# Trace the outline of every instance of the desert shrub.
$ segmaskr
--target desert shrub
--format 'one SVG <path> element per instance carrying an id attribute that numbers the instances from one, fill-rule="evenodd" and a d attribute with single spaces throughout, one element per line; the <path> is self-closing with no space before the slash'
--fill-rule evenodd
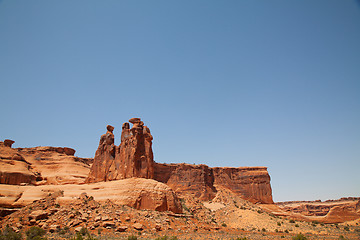
<path id="1" fill-rule="evenodd" d="M 79 232 L 79 234 L 83 235 L 81 236 L 89 235 L 88 230 L 85 228 L 83 226 Z"/>
<path id="2" fill-rule="evenodd" d="M 306 240 L 307 238 L 302 234 L 297 234 L 296 236 L 292 237 L 292 240 Z"/>
<path id="3" fill-rule="evenodd" d="M 345 226 L 344 229 L 345 231 L 349 231 L 350 230 L 348 226 Z"/>
<path id="4" fill-rule="evenodd" d="M 288 233 L 289 233 L 289 231 L 287 229 L 283 232 Z"/>
<path id="5" fill-rule="evenodd" d="M 128 236 L 127 240 L 137 240 L 137 236 L 133 235 L 129 235 L 131 236 Z"/>
<path id="6" fill-rule="evenodd" d="M 237 238 L 235 239 L 237 240 L 249 240 L 245 237 L 239 237 Z"/>
<path id="7" fill-rule="evenodd" d="M 281 223 L 279 222 L 276 223 L 278 224 L 276 225 L 281 226 Z"/>
<path id="8" fill-rule="evenodd" d="M 258 213 L 261 214 L 262 214 L 262 211 L 261 210 L 257 210 Z"/>
<path id="9" fill-rule="evenodd" d="M 275 229 L 275 232 L 278 232 L 278 229 Z"/>
<path id="10" fill-rule="evenodd" d="M 295 221 L 293 220 L 288 221 L 291 223 L 295 223 Z"/>
<path id="11" fill-rule="evenodd" d="M 262 232 L 266 232 L 266 229 L 264 228 L 262 228 Z"/>
<path id="12" fill-rule="evenodd" d="M 25 239 L 30 240 L 44 240 L 47 238 L 43 237 L 45 235 L 46 231 L 43 229 L 39 227 L 35 226 L 32 227 L 26 231 L 27 238 Z"/>
<path id="13" fill-rule="evenodd" d="M 346 238 L 342 235 L 340 235 L 339 238 L 339 240 L 346 240 Z"/>
<path id="14" fill-rule="evenodd" d="M 86 237 L 82 237 L 84 236 L 79 233 L 81 232 L 76 233 L 76 236 L 70 239 L 71 240 L 95 240 L 97 239 L 93 237 L 88 233 L 87 232 Z"/>
<path id="15" fill-rule="evenodd" d="M 222 223 L 222 227 L 227 227 L 227 224 L 226 223 Z"/>
<path id="16" fill-rule="evenodd" d="M 7 226 L 6 227 L 3 231 L 2 233 L 0 230 L 0 240 L 21 240 L 22 238 L 22 237 L 21 233 L 15 233 L 11 227 Z"/>
<path id="17" fill-rule="evenodd" d="M 159 237 L 154 240 L 177 240 L 179 239 L 175 236 L 169 237 L 165 235 L 166 236 Z"/>
<path id="18" fill-rule="evenodd" d="M 297 224 L 295 224 L 295 227 L 299 227 L 299 225 Z"/>

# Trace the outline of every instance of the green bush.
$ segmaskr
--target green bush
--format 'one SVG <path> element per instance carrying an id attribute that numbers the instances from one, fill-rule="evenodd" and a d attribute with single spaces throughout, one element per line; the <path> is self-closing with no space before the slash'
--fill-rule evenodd
<path id="1" fill-rule="evenodd" d="M 137 240 L 137 236 L 133 235 L 130 236 L 129 235 L 127 239 L 130 240 Z"/>
<path id="2" fill-rule="evenodd" d="M 295 221 L 294 220 L 290 220 L 290 223 L 295 223 Z"/>
<path id="3" fill-rule="evenodd" d="M 222 227 L 227 227 L 227 224 L 226 223 L 222 223 Z"/>
<path id="4" fill-rule="evenodd" d="M 2 233 L 0 230 L 0 240 L 21 240 L 22 238 L 22 237 L 21 233 L 15 233 L 12 228 L 11 229 L 8 225 L 3 231 Z"/>
<path id="5" fill-rule="evenodd" d="M 339 238 L 339 240 L 346 240 L 346 238 L 342 235 L 340 235 Z"/>
<path id="6" fill-rule="evenodd" d="M 281 226 L 281 223 L 279 222 L 276 223 L 278 224 L 276 225 Z"/>
<path id="7" fill-rule="evenodd" d="M 239 237 L 235 240 L 249 240 L 245 237 Z"/>
<path id="8" fill-rule="evenodd" d="M 345 231 L 349 231 L 350 230 L 348 226 L 345 226 L 344 229 Z"/>
<path id="9" fill-rule="evenodd" d="M 81 236 L 89 235 L 88 230 L 85 228 L 83 226 L 79 232 L 79 234 L 83 235 Z"/>
<path id="10" fill-rule="evenodd" d="M 165 235 L 166 236 L 159 237 L 154 240 L 177 240 L 179 239 L 175 236 L 171 237 L 169 237 Z"/>
<path id="11" fill-rule="evenodd" d="M 299 234 L 293 237 L 292 236 L 292 240 L 306 240 L 307 239 L 303 234 Z"/>
<path id="12" fill-rule="evenodd" d="M 295 224 L 295 227 L 299 227 L 299 225 L 297 224 Z"/>
<path id="13" fill-rule="evenodd" d="M 44 240 L 47 238 L 42 236 L 44 236 L 46 232 L 42 228 L 35 226 L 32 227 L 26 231 L 27 238 L 25 239 L 30 240 Z"/>
<path id="14" fill-rule="evenodd" d="M 71 240 L 96 240 L 96 238 L 92 237 L 89 233 L 85 234 L 87 235 L 86 238 L 81 235 L 79 231 L 77 234 L 76 232 L 76 237 L 71 238 Z"/>

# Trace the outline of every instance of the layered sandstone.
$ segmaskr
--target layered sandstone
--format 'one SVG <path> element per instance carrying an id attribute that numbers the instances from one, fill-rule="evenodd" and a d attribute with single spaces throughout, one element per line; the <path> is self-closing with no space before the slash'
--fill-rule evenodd
<path id="1" fill-rule="evenodd" d="M 309 221 L 315 221 L 327 223 L 341 223 L 341 222 L 354 220 L 360 218 L 360 198 L 344 198 L 336 200 L 330 200 L 323 202 L 319 201 L 302 201 L 282 202 L 276 203 L 282 213 L 280 215 L 284 216 L 288 216 L 298 218 Z"/>
<path id="2" fill-rule="evenodd" d="M 59 184 L 82 183 L 88 175 L 92 159 L 80 158 L 73 156 L 76 150 L 65 147 L 44 147 L 22 148 L 11 148 L 10 146 L 6 146 L 3 142 L 0 142 L 0 184 L 7 184 L 15 185 L 26 184 L 40 185 L 47 184 Z"/>
<path id="3" fill-rule="evenodd" d="M 9 145 L 9 139 L 6 140 L 7 144 L 0 142 L 0 184 L 9 184 L 13 185 L 28 184 L 35 184 L 37 176 L 30 170 L 31 166 L 24 158 L 16 149 L 12 149 L 11 146 L 14 141 L 11 141 Z"/>
<path id="4" fill-rule="evenodd" d="M 214 186 L 214 175 L 212 169 L 205 165 L 176 164 L 162 164 L 156 163 L 155 170 L 154 179 L 161 182 L 165 183 L 171 187 L 174 191 L 182 195 L 190 195 L 201 200 L 207 200 L 211 199 L 215 196 L 216 192 L 216 188 Z"/>
<path id="5" fill-rule="evenodd" d="M 0 206 L 7 207 L 22 207 L 56 192 L 62 192 L 62 196 L 56 199 L 61 203 L 70 203 L 80 196 L 81 193 L 85 193 L 89 196 L 92 196 L 96 201 L 103 202 L 110 200 L 116 204 L 125 205 L 138 209 L 147 209 L 161 211 L 171 211 L 175 213 L 181 213 L 182 211 L 181 205 L 176 195 L 171 188 L 164 184 L 151 179 L 135 178 L 129 178 L 129 179 L 78 185 L 80 184 L 53 185 L 31 186 L 15 186 L 3 184 L 0 184 L 0 192 L 2 193 L 0 197 Z"/>
<path id="6" fill-rule="evenodd" d="M 227 167 L 221 168 L 217 167 L 213 168 L 213 172 L 215 181 L 214 184 L 219 185 L 226 188 L 231 190 L 240 196 L 244 199 L 254 203 L 265 203 L 269 204 L 273 203 L 272 195 L 272 191 L 270 181 L 270 175 L 269 175 L 266 167 L 247 167 L 231 168 Z"/>
<path id="7" fill-rule="evenodd" d="M 155 173 L 154 177 L 156 181 L 164 182 L 174 189 L 177 193 L 190 195 L 201 200 L 211 200 L 216 194 L 218 185 L 232 191 L 240 196 L 244 199 L 256 203 L 273 203 L 272 195 L 272 191 L 270 183 L 270 178 L 266 167 L 241 167 L 237 168 L 221 167 L 210 168 L 205 165 L 177 164 L 163 164 L 155 163 Z"/>

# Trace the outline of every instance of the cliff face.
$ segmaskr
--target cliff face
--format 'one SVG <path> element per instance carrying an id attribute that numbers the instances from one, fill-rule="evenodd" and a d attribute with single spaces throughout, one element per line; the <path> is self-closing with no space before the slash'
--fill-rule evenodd
<path id="1" fill-rule="evenodd" d="M 214 176 L 216 185 L 219 185 L 231 190 L 241 196 L 245 199 L 254 203 L 260 202 L 261 203 L 273 203 L 272 195 L 272 191 L 270 181 L 270 177 L 266 167 L 250 167 L 228 168 L 223 168 L 217 167 L 213 168 Z"/>
<path id="2" fill-rule="evenodd" d="M 216 189 L 214 186 L 214 177 L 212 169 L 205 165 L 176 164 L 160 164 L 156 163 L 155 168 L 154 179 L 161 182 L 165 183 L 171 187 L 175 192 L 182 194 L 187 194 L 192 196 L 201 200 L 209 200 L 213 198 L 216 193 Z"/>
<path id="3" fill-rule="evenodd" d="M 216 186 L 224 187 L 232 191 L 245 199 L 254 203 L 273 203 L 272 195 L 272 191 L 270 183 L 270 178 L 266 167 L 252 167 L 230 168 L 220 168 L 222 167 L 210 168 L 205 165 L 175 164 L 161 164 L 155 163 L 155 170 L 154 179 L 167 184 L 176 192 L 183 194 L 187 194 L 200 199 L 201 200 L 210 200 L 215 196 L 217 191 Z"/>

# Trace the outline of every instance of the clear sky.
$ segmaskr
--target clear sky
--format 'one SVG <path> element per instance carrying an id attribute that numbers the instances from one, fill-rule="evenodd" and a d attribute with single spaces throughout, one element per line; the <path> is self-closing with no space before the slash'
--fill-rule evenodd
<path id="1" fill-rule="evenodd" d="M 153 146 L 155 162 L 206 164 L 210 166 L 268 166 L 275 201 L 330 199 L 360 195 L 360 1 L 346 0 L 289 0 L 167 1 L 122 1 L 118 0 L 94 1 L 0 0 L 0 140 L 7 138 L 15 140 L 14 147 L 53 146 L 68 146 L 77 150 L 76 155 L 82 157 L 93 157 L 101 135 L 106 132 L 106 124 L 115 126 L 116 145 L 120 143 L 121 124 L 132 117 L 141 117 L 154 136 Z"/>

